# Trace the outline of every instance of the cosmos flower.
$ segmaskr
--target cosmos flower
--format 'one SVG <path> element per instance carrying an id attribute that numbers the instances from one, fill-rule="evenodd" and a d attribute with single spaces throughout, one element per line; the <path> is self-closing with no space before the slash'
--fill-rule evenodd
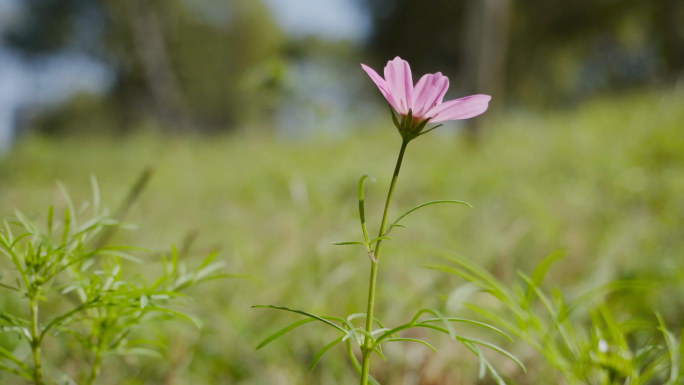
<path id="1" fill-rule="evenodd" d="M 384 69 L 384 78 L 367 65 L 361 64 L 362 68 L 369 76 L 395 111 L 401 116 L 400 121 L 393 115 L 397 127 L 402 135 L 409 140 L 419 136 L 427 123 L 438 123 L 446 121 L 472 118 L 485 112 L 491 99 L 490 95 L 477 94 L 444 102 L 443 99 L 449 86 L 449 81 L 447 77 L 438 72 L 434 74 L 424 74 L 414 86 L 409 63 L 397 56 L 388 62 Z"/>

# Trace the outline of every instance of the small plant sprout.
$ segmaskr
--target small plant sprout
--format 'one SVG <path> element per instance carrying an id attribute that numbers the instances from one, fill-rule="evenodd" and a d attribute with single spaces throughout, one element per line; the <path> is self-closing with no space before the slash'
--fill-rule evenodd
<path id="1" fill-rule="evenodd" d="M 15 335 L 14 343 L 0 347 L 0 370 L 12 373 L 36 385 L 51 384 L 94 384 L 101 373 L 104 357 L 114 355 L 158 354 L 156 348 L 159 343 L 156 339 L 142 336 L 139 327 L 163 319 L 180 317 L 190 321 L 199 327 L 199 321 L 179 309 L 184 297 L 181 290 L 206 280 L 224 277 L 220 271 L 222 263 L 214 261 L 215 254 L 208 256 L 197 270 L 186 269 L 175 250 L 168 256 L 163 256 L 159 275 L 150 282 L 127 272 L 129 264 L 142 262 L 133 254 L 142 251 L 138 248 L 110 245 L 105 238 L 110 238 L 112 229 L 132 228 L 111 217 L 107 210 L 101 209 L 97 182 L 92 178 L 93 200 L 77 209 L 62 186 L 66 202 L 63 215 L 56 215 L 53 206 L 49 208 L 44 227 L 17 210 L 14 218 L 5 219 L 0 230 L 0 253 L 4 257 L 0 289 L 9 294 L 8 298 L 16 299 L 16 305 L 0 312 L 0 333 Z M 70 354 L 71 359 L 84 358 L 70 374 L 58 369 L 44 348 L 49 339 L 62 343 L 76 340 L 84 350 L 82 355 Z M 23 354 L 28 346 L 29 355 Z"/>
<path id="2" fill-rule="evenodd" d="M 259 344 L 260 348 L 297 327 L 313 322 L 321 322 L 338 331 L 339 336 L 319 351 L 312 363 L 312 368 L 328 350 L 340 343 L 345 345 L 350 361 L 360 374 L 360 385 L 379 384 L 371 375 L 371 357 L 376 354 L 384 358 L 381 346 L 389 342 L 413 342 L 423 344 L 431 349 L 436 350 L 429 342 L 415 338 L 402 337 L 401 332 L 414 328 L 426 328 L 441 332 L 460 342 L 480 359 L 481 365 L 492 373 L 500 385 L 504 382 L 482 352 L 482 347 L 492 349 L 510 358 L 522 367 L 522 363 L 505 350 L 493 344 L 457 333 L 454 324 L 471 324 L 506 336 L 502 331 L 490 325 L 472 320 L 448 317 L 433 309 L 419 309 L 407 323 L 386 326 L 375 315 L 374 307 L 377 291 L 377 278 L 383 242 L 388 240 L 393 228 L 402 226 L 400 222 L 408 215 L 426 206 L 437 204 L 456 204 L 470 206 L 465 202 L 454 200 L 439 200 L 420 204 L 390 222 L 390 208 L 407 146 L 412 140 L 429 132 L 439 126 L 428 127 L 429 124 L 474 117 L 486 111 L 491 97 L 487 95 L 474 95 L 459 99 L 443 102 L 449 83 L 448 78 L 440 73 L 423 75 L 414 86 L 409 63 L 397 57 L 387 63 L 382 77 L 369 67 L 362 64 L 363 68 L 390 104 L 392 119 L 402 138 L 399 154 L 389 188 L 378 233 L 373 239 L 367 231 L 364 204 L 364 184 L 368 176 L 361 177 L 358 183 L 358 199 L 360 226 L 363 239 L 359 241 L 337 242 L 336 245 L 358 245 L 364 248 L 370 264 L 370 274 L 366 312 L 353 314 L 346 317 L 322 316 L 303 311 L 280 306 L 257 306 L 297 313 L 306 317 L 289 325 L 273 334 Z M 362 353 L 360 363 L 354 352 L 353 345 L 357 345 Z M 357 320 L 363 321 L 363 326 L 357 326 Z"/>

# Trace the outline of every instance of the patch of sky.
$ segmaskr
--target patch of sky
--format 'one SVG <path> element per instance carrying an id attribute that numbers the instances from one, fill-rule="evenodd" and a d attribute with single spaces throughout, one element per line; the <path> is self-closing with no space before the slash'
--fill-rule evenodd
<path id="1" fill-rule="evenodd" d="M 103 93 L 114 83 L 114 73 L 106 63 L 84 52 L 97 50 L 98 37 L 102 32 L 102 14 L 94 7 L 85 7 L 82 14 L 75 21 L 78 27 L 89 32 L 77 36 L 62 50 L 36 55 L 24 55 L 4 45 L 2 33 L 23 23 L 26 10 L 21 0 L 0 0 L 0 156 L 7 151 L 16 135 L 17 125 L 27 114 L 32 115 L 39 111 L 53 107 L 67 101 L 79 93 Z"/>
<path id="2" fill-rule="evenodd" d="M 284 139 L 299 139 L 321 134 L 335 136 L 350 133 L 350 128 L 357 127 L 370 119 L 375 111 L 366 98 L 363 90 L 362 77 L 358 75 L 361 70 L 358 64 L 326 58 L 311 58 L 292 62 L 287 71 L 287 85 L 288 95 L 275 113 L 275 120 L 278 136 Z M 355 111 L 351 115 L 348 111 Z"/>
<path id="3" fill-rule="evenodd" d="M 9 50 L 2 50 L 0 45 L 0 155 L 8 149 L 15 135 L 16 126 L 21 112 L 32 111 L 37 111 L 55 106 L 68 100 L 78 93 L 101 93 L 114 83 L 114 75 L 110 68 L 90 56 L 77 52 L 62 52 L 43 56 L 27 60 L 23 57 Z"/>
<path id="4" fill-rule="evenodd" d="M 21 0 L 0 0 L 0 33 L 4 32 L 4 30 L 14 27 L 16 24 L 21 22 L 24 14 L 23 12 L 23 8 L 21 5 Z"/>
<path id="5" fill-rule="evenodd" d="M 371 28 L 371 21 L 367 13 L 364 13 L 362 8 L 358 2 L 347 0 L 263 0 L 273 12 L 276 19 L 287 33 L 296 37 L 316 36 L 326 39 L 341 39 L 358 41 L 367 37 Z"/>

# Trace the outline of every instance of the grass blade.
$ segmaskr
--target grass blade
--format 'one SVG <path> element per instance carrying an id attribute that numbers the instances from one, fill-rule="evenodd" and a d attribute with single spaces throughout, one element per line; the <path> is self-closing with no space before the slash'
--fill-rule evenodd
<path id="1" fill-rule="evenodd" d="M 269 308 L 273 309 L 280 310 L 301 314 L 327 324 L 337 329 L 343 333 L 348 334 L 346 330 L 338 325 L 320 316 L 304 311 L 290 308 L 282 306 L 268 305 L 255 305 L 251 308 Z"/>
<path id="2" fill-rule="evenodd" d="M 296 328 L 305 324 L 310 323 L 315 321 L 315 319 L 308 318 L 310 319 L 305 319 L 297 321 L 279 330 L 268 337 L 261 342 L 259 344 L 256 348 L 258 350 L 283 335 Z"/>
<path id="3" fill-rule="evenodd" d="M 406 338 L 400 337 L 398 338 L 390 338 L 385 341 L 388 342 L 399 342 L 403 341 L 410 342 L 415 342 L 420 343 L 428 347 L 434 351 L 435 352 L 437 352 L 437 350 L 434 346 L 427 342 L 426 341 L 414 338 Z"/>
<path id="4" fill-rule="evenodd" d="M 344 335 L 339 337 L 332 341 L 321 349 L 318 352 L 314 358 L 309 368 L 309 370 L 313 370 L 317 364 L 326 352 L 336 345 L 341 342 L 344 337 Z M 313 322 L 313 320 L 307 320 L 305 321 Z"/>
<path id="5" fill-rule="evenodd" d="M 409 210 L 397 218 L 389 227 L 387 233 L 404 218 L 410 214 L 424 207 L 432 205 L 445 203 L 458 204 L 464 205 L 473 208 L 469 203 L 463 201 L 453 200 L 436 200 L 425 203 L 421 204 Z"/>
<path id="6" fill-rule="evenodd" d="M 373 182 L 375 180 L 368 175 L 364 175 L 359 179 L 358 186 L 358 199 L 359 217 L 363 235 L 366 246 L 370 245 L 369 238 L 366 225 L 365 212 L 364 184 L 366 179 L 370 178 Z"/>

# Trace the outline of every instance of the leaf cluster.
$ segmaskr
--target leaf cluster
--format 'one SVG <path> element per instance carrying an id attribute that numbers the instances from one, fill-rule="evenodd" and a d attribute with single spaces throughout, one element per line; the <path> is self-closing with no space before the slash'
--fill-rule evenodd
<path id="1" fill-rule="evenodd" d="M 506 312 L 496 312 L 474 303 L 466 304 L 469 308 L 500 325 L 509 332 L 525 341 L 543 356 L 557 371 L 566 384 L 646 384 L 657 383 L 669 385 L 681 384 L 684 380 L 684 335 L 678 338 L 667 328 L 663 319 L 657 312 L 654 317 L 656 322 L 632 318 L 622 321 L 608 306 L 604 299 L 606 295 L 619 290 L 632 290 L 644 288 L 646 283 L 637 281 L 616 281 L 593 289 L 569 301 L 558 289 L 549 294 L 541 286 L 550 268 L 563 256 L 563 252 L 556 252 L 545 258 L 536 268 L 531 276 L 523 272 L 518 272 L 519 281 L 510 286 L 505 284 L 481 267 L 458 255 L 445 255 L 452 264 L 435 264 L 427 267 L 459 276 L 500 301 L 505 305 Z"/>
<path id="2" fill-rule="evenodd" d="M 321 322 L 335 329 L 340 335 L 320 349 L 315 356 L 310 366 L 311 370 L 315 367 L 323 356 L 333 347 L 339 344 L 344 344 L 349 360 L 360 375 L 361 366 L 354 352 L 354 345 L 362 350 L 366 348 L 366 338 L 370 339 L 370 350 L 386 361 L 382 348 L 382 344 L 390 342 L 413 342 L 422 344 L 436 352 L 436 348 L 428 342 L 418 338 L 404 337 L 398 333 L 411 329 L 420 328 L 433 330 L 448 335 L 454 340 L 459 342 L 479 358 L 480 362 L 480 375 L 483 376 L 487 370 L 496 378 L 498 384 L 506 384 L 489 360 L 485 356 L 481 348 L 485 347 L 500 353 L 509 358 L 524 369 L 524 365 L 514 356 L 504 349 L 492 343 L 466 336 L 456 332 L 452 324 L 465 324 L 474 325 L 499 334 L 510 340 L 507 334 L 495 327 L 483 322 L 461 318 L 446 317 L 436 309 L 420 309 L 410 321 L 391 328 L 385 327 L 383 323 L 376 318 L 372 321 L 380 327 L 369 333 L 362 326 L 355 326 L 354 321 L 358 319 L 366 319 L 366 313 L 354 313 L 345 318 L 334 316 L 323 316 L 300 310 L 281 306 L 267 305 L 258 305 L 254 308 L 269 308 L 299 314 L 307 318 L 296 321 L 280 329 L 262 341 L 257 347 L 258 350 L 287 333 L 303 325 L 314 322 Z M 374 384 L 380 383 L 371 377 L 370 381 Z M 426 319 L 425 315 L 433 316 Z"/>
<path id="3" fill-rule="evenodd" d="M 129 265 L 143 262 L 131 253 L 144 250 L 132 247 L 109 245 L 102 241 L 108 230 L 132 227 L 112 217 L 107 210 L 100 207 L 97 183 L 92 179 L 93 199 L 77 209 L 62 186 L 66 202 L 63 217 L 57 220 L 54 208 L 50 206 L 44 227 L 17 210 L 13 218 L 5 219 L 0 230 L 0 252 L 9 264 L 6 274 L 0 277 L 0 289 L 10 292 L 18 299 L 18 311 L 0 310 L 0 333 L 17 334 L 25 346 L 29 346 L 33 353 L 33 363 L 21 355 L 22 343 L 11 346 L 0 346 L 0 369 L 22 377 L 37 384 L 43 384 L 41 349 L 46 339 L 70 337 L 81 345 L 88 362 L 80 365 L 79 382 L 91 384 L 99 377 L 102 358 L 107 355 L 156 355 L 161 342 L 154 338 L 141 338 L 136 331 L 143 325 L 170 318 L 185 318 L 200 327 L 199 321 L 178 308 L 184 299 L 183 290 L 204 281 L 224 277 L 220 272 L 223 263 L 215 261 L 216 254 L 209 255 L 197 269 L 191 270 L 181 261 L 175 248 L 169 256 L 161 256 L 162 272 L 149 283 L 143 277 L 127 274 Z M 25 303 L 29 309 L 20 309 Z"/>
<path id="4" fill-rule="evenodd" d="M 365 247 L 371 260 L 375 260 L 375 251 L 381 241 L 393 239 L 389 235 L 394 228 L 404 228 L 405 226 L 400 223 L 404 218 L 418 210 L 428 206 L 446 203 L 464 205 L 471 208 L 473 207 L 467 202 L 456 200 L 438 200 L 426 202 L 416 206 L 400 215 L 397 219 L 390 223 L 386 230 L 376 238 L 370 239 L 367 230 L 365 212 L 365 195 L 364 191 L 365 181 L 368 179 L 375 180 L 368 175 L 363 175 L 358 182 L 358 203 L 360 224 L 364 241 L 351 241 L 333 242 L 332 245 L 360 245 Z"/>

